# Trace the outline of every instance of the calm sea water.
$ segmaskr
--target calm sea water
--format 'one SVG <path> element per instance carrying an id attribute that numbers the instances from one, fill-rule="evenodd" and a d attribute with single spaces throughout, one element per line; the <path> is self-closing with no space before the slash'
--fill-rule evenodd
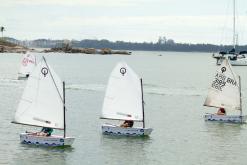
<path id="1" fill-rule="evenodd" d="M 213 108 L 202 107 L 211 80 L 216 69 L 215 61 L 209 53 L 187 53 L 165 52 L 133 52 L 133 56 L 112 56 L 68 54 L 36 54 L 38 58 L 45 55 L 49 63 L 66 83 L 67 119 L 67 134 L 76 138 L 72 148 L 51 148 L 19 144 L 19 133 L 26 131 L 39 130 L 36 128 L 11 124 L 13 117 L 26 82 L 16 80 L 21 58 L 20 54 L 0 54 L 0 152 L 0 164 L 57 164 L 61 165 L 84 164 L 101 164 L 120 165 L 124 164 L 179 165 L 213 165 L 233 164 L 244 165 L 247 161 L 247 125 L 225 124 L 205 122 L 202 115 L 207 112 L 215 112 Z M 105 90 L 109 75 L 116 63 L 122 60 L 126 61 L 144 80 L 144 90 L 146 126 L 155 129 L 149 138 L 114 137 L 101 134 L 100 126 L 105 121 L 99 120 Z M 247 67 L 234 67 L 235 71 L 242 76 L 243 100 L 243 112 L 247 114 L 246 98 L 247 80 Z M 62 133 L 58 131 L 54 133 Z"/>

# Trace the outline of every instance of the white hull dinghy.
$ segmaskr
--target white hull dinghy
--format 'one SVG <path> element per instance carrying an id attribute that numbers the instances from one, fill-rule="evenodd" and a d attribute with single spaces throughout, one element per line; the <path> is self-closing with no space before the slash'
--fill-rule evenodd
<path id="1" fill-rule="evenodd" d="M 101 119 L 117 120 L 124 121 L 131 121 L 133 126 L 133 122 L 142 122 L 142 127 L 133 127 L 136 126 L 125 127 L 117 125 L 109 124 L 102 124 L 102 133 L 105 134 L 113 135 L 136 136 L 146 136 L 150 135 L 153 129 L 151 128 L 146 128 L 145 125 L 144 111 L 143 90 L 142 80 L 126 63 L 122 62 L 117 64 L 117 65 L 112 72 L 108 82 L 108 84 L 105 96 L 102 110 Z"/>
<path id="2" fill-rule="evenodd" d="M 215 76 L 211 85 L 209 89 L 207 97 L 205 101 L 204 106 L 220 108 L 224 109 L 229 110 L 239 111 L 241 113 L 238 115 L 234 115 L 216 114 L 205 114 L 204 118 L 207 121 L 229 122 L 232 123 L 245 123 L 247 117 L 242 115 L 242 110 L 241 89 L 241 83 L 240 76 L 239 76 L 233 72 L 231 65 L 227 59 L 225 59 L 220 66 L 216 72 Z"/>
<path id="3" fill-rule="evenodd" d="M 102 130 L 103 134 L 113 135 L 117 135 L 132 136 L 149 136 L 151 133 L 153 129 L 151 128 L 143 128 L 141 127 L 137 128 L 139 127 L 133 128 L 125 128 L 115 125 L 107 124 L 103 124 L 102 126 Z"/>
<path id="4" fill-rule="evenodd" d="M 74 138 L 70 137 L 65 137 L 56 135 L 46 136 L 41 136 L 35 135 L 28 133 L 21 133 L 20 135 L 20 139 L 21 143 L 26 144 L 44 145 L 45 146 L 71 146 L 73 144 L 74 140 Z"/>
<path id="5" fill-rule="evenodd" d="M 213 121 L 222 122 L 237 123 L 245 123 L 246 119 L 246 116 L 234 115 L 225 115 L 209 114 L 205 114 L 205 116 L 204 117 L 206 121 Z"/>
<path id="6" fill-rule="evenodd" d="M 36 65 L 36 57 L 33 55 L 29 53 L 25 53 L 22 58 L 21 63 L 20 69 L 18 75 L 18 80 L 24 80 L 28 79 L 29 76 L 33 70 Z"/>
<path id="7" fill-rule="evenodd" d="M 29 77 L 21 99 L 18 106 L 13 123 L 18 124 L 33 126 L 41 127 L 49 129 L 54 129 L 63 130 L 64 136 L 52 135 L 48 136 L 40 133 L 42 132 L 34 133 L 20 133 L 20 139 L 21 143 L 30 144 L 42 145 L 49 146 L 71 146 L 75 138 L 66 136 L 66 116 L 65 109 L 66 111 L 65 102 L 65 83 L 61 81 L 58 75 L 54 71 L 47 63 L 44 57 L 41 61 L 35 68 Z"/>

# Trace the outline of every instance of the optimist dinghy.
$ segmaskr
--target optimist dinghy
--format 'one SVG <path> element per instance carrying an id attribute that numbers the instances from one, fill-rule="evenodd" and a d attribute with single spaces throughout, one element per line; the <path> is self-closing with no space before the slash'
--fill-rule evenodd
<path id="1" fill-rule="evenodd" d="M 240 76 L 236 75 L 233 71 L 231 65 L 227 59 L 224 59 L 224 60 L 216 72 L 215 76 L 211 85 L 209 89 L 207 97 L 205 101 L 204 106 L 220 108 L 223 108 L 227 110 L 239 111 L 241 115 L 225 115 L 211 114 L 207 114 L 204 116 L 206 121 L 214 121 L 225 122 L 240 123 L 244 123 L 247 117 L 242 115 L 242 111 L 241 90 L 241 83 Z"/>
<path id="2" fill-rule="evenodd" d="M 21 63 L 20 69 L 18 75 L 18 80 L 24 80 L 28 79 L 29 76 L 33 70 L 36 65 L 36 57 L 33 55 L 29 53 L 25 53 L 22 58 Z"/>
<path id="3" fill-rule="evenodd" d="M 108 124 L 102 124 L 102 133 L 105 134 L 116 135 L 135 136 L 139 136 L 150 135 L 153 129 L 151 128 L 146 128 L 145 125 L 144 111 L 143 90 L 142 80 L 126 63 L 122 62 L 116 65 L 110 76 L 105 96 L 102 110 L 101 119 L 118 120 L 122 121 L 126 121 L 137 122 L 142 122 L 142 127 L 122 127 L 118 125 Z"/>
<path id="4" fill-rule="evenodd" d="M 15 114 L 14 120 L 12 123 L 27 125 L 32 126 L 43 127 L 57 129 L 65 131 L 63 136 L 56 135 L 46 136 L 42 136 L 38 134 L 34 133 L 20 133 L 20 139 L 21 143 L 41 145 L 52 146 L 71 146 L 75 138 L 66 136 L 65 108 L 65 83 L 61 81 L 58 75 L 54 71 L 50 65 L 48 65 L 44 57 L 34 70 L 29 77 L 17 110 Z"/>

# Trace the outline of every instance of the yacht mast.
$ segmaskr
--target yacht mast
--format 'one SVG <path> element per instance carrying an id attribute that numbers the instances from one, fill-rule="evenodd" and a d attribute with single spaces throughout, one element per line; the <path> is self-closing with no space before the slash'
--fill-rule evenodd
<path id="1" fill-rule="evenodd" d="M 141 88 L 142 98 L 142 108 L 143 122 L 143 128 L 145 128 L 145 118 L 144 109 L 144 105 L 143 92 L 143 88 L 142 77 L 140 80 L 141 84 Z"/>
<path id="2" fill-rule="evenodd" d="M 66 115 L 65 117 L 66 113 L 65 115 L 66 111 L 65 102 L 65 83 L 63 80 L 63 110 L 64 120 L 63 118 L 64 122 L 64 138 L 66 138 Z"/>
<path id="3" fill-rule="evenodd" d="M 241 86 L 241 77 L 239 76 L 238 75 L 239 79 L 239 85 L 240 99 L 240 112 L 241 124 L 243 122 L 242 117 L 242 99 Z"/>
<path id="4" fill-rule="evenodd" d="M 236 27 L 236 22 L 235 9 L 235 0 L 233 0 L 233 47 L 235 50 L 236 44 L 236 33 L 235 35 L 236 31 L 235 33 Z"/>

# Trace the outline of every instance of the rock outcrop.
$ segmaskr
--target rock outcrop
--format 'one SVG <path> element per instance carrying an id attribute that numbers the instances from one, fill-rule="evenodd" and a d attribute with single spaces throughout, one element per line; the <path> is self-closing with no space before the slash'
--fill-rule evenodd
<path id="1" fill-rule="evenodd" d="M 109 48 L 98 49 L 92 48 L 73 48 L 67 44 L 62 47 L 58 47 L 44 50 L 43 52 L 45 53 L 54 52 L 72 53 L 76 53 L 93 54 L 100 54 L 104 55 L 111 54 L 115 54 L 130 55 L 131 53 L 132 52 L 125 51 L 113 50 Z"/>

